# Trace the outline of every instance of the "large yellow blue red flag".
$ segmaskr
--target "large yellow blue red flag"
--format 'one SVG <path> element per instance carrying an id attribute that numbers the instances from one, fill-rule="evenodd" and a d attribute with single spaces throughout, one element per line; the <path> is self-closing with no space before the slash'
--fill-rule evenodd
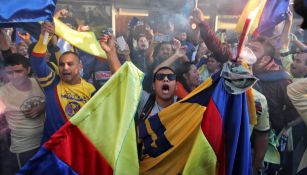
<path id="1" fill-rule="evenodd" d="M 141 84 L 143 73 L 136 68 L 132 63 L 125 63 L 120 69 L 96 94 L 76 115 L 51 137 L 49 141 L 45 143 L 39 151 L 21 170 L 18 174 L 40 175 L 71 174 L 83 174 L 96 175 L 100 174 L 107 175 L 111 174 L 124 175 L 134 175 L 139 174 L 139 165 L 137 151 L 135 126 L 134 121 L 134 114 L 136 110 L 142 89 Z"/>
<path id="2" fill-rule="evenodd" d="M 143 143 L 141 160 L 140 165 L 140 173 L 145 175 L 158 174 L 193 174 L 212 175 L 216 174 L 223 175 L 244 175 L 252 173 L 250 152 L 249 129 L 249 118 L 245 93 L 234 95 L 227 92 L 225 88 L 224 79 L 217 73 L 201 85 L 186 97 L 180 101 L 166 108 L 155 115 L 148 118 L 139 124 L 138 128 L 139 138 Z"/>
<path id="3" fill-rule="evenodd" d="M 287 14 L 290 2 L 290 0 L 249 0 L 246 5 L 241 14 L 235 30 L 240 34 L 243 30 L 248 17 L 251 13 L 253 11 L 258 8 L 256 16 L 249 32 L 251 34 L 259 34 L 269 36 L 271 35 L 270 32 L 274 31 L 273 27 L 274 27 L 281 22 L 287 18 Z"/>

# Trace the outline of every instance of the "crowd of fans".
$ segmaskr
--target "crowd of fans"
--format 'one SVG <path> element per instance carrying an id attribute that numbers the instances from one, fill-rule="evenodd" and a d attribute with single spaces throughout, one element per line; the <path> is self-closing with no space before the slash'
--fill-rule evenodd
<path id="1" fill-rule="evenodd" d="M 192 22 L 198 26 L 195 30 L 188 26 L 184 28 L 177 29 L 175 24 L 159 24 L 164 30 L 155 31 L 153 26 L 135 18 L 127 25 L 127 33 L 124 41 L 119 39 L 112 35 L 111 31 L 105 30 L 98 37 L 101 47 L 107 52 L 107 59 L 98 58 L 74 47 L 66 41 L 54 35 L 54 24 L 47 22 L 42 24 L 40 37 L 37 41 L 31 40 L 29 33 L 16 32 L 12 29 L 0 28 L 1 69 L 0 77 L 0 174 L 12 174 L 17 172 L 36 152 L 41 145 L 85 104 L 112 76 L 124 62 L 129 61 L 145 73 L 142 96 L 138 110 L 138 116 L 136 120 L 147 118 L 186 96 L 211 76 L 219 73 L 225 63 L 234 59 L 237 42 L 228 40 L 225 31 L 217 35 L 205 20 L 201 11 L 195 8 L 192 15 Z M 262 173 L 271 174 L 294 174 L 299 165 L 299 155 L 297 148 L 307 144 L 307 134 L 306 125 L 300 117 L 306 117 L 307 103 L 302 101 L 302 95 L 306 89 L 307 61 L 307 47 L 305 41 L 291 33 L 293 14 L 289 12 L 281 35 L 273 39 L 261 36 L 252 36 L 243 51 L 252 53 L 247 56 L 241 56 L 238 62 L 243 64 L 248 61 L 248 68 L 259 80 L 252 89 L 257 112 L 257 125 L 250 125 L 251 142 L 253 149 L 253 168 L 254 174 Z M 61 10 L 54 16 L 72 28 L 81 32 L 90 31 L 90 23 L 79 25 L 76 19 L 70 16 L 68 10 Z M 278 151 L 280 155 L 280 164 L 264 158 L 270 147 Z M 45 46 L 43 42 L 45 32 L 49 33 L 49 44 Z M 12 33 L 16 33 L 20 39 L 18 43 L 12 41 Z M 90 22 L 95 15 L 91 14 L 86 21 Z M 255 63 L 249 62 L 250 57 L 256 58 Z"/>

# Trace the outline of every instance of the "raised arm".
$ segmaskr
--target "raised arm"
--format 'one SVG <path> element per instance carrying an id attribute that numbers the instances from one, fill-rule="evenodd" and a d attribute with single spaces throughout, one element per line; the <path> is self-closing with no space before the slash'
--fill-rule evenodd
<path id="1" fill-rule="evenodd" d="M 292 34 L 291 36 L 294 43 L 296 45 L 302 50 L 305 50 L 303 51 L 307 50 L 307 45 L 306 45 L 299 40 L 298 39 L 295 35 Z"/>
<path id="2" fill-rule="evenodd" d="M 100 41 L 100 44 L 103 50 L 105 50 L 107 54 L 107 59 L 110 66 L 111 72 L 114 73 L 120 68 L 121 64 L 119 60 L 116 52 L 115 41 L 113 36 L 110 32 L 108 35 L 104 35 Z"/>
<path id="3" fill-rule="evenodd" d="M 6 57 L 6 55 L 9 55 L 13 52 L 11 52 L 9 43 L 7 34 L 5 32 L 3 29 L 0 29 L 0 49 L 4 57 Z"/>
<path id="4" fill-rule="evenodd" d="M 157 44 L 156 42 L 155 44 L 154 37 L 154 33 L 152 29 L 151 29 L 149 33 L 150 33 L 149 45 L 148 50 L 147 48 L 146 53 L 145 55 L 147 60 L 147 64 L 150 65 L 154 62 L 153 53 L 154 55 L 154 50 Z"/>
<path id="5" fill-rule="evenodd" d="M 200 34 L 208 49 L 215 55 L 217 60 L 222 63 L 227 62 L 225 61 L 231 60 L 232 56 L 231 50 L 225 45 L 222 44 L 220 40 L 216 35 L 207 22 L 205 21 L 204 16 L 201 10 L 196 8 L 196 9 L 193 10 L 193 15 L 191 18 L 192 21 L 196 24 L 197 24 L 200 30 Z"/>
<path id="6" fill-rule="evenodd" d="M 184 58 L 187 58 L 185 57 L 186 53 L 186 47 L 182 46 L 181 47 L 180 41 L 176 40 L 174 40 L 174 43 L 176 50 L 174 54 L 160 64 L 155 68 L 153 72 L 155 72 L 160 68 L 166 66 L 170 67 L 176 60 L 180 58 L 180 59 L 185 59 L 186 62 L 187 61 L 189 60 Z"/>
<path id="7" fill-rule="evenodd" d="M 45 56 L 46 56 L 47 50 L 47 44 L 43 43 L 45 31 L 49 33 L 48 42 L 49 42 L 54 34 L 54 24 L 53 24 L 49 22 L 44 22 L 41 26 L 41 33 L 39 39 L 34 47 L 30 58 L 31 66 L 33 70 L 36 74 L 39 82 L 42 87 L 46 87 L 52 85 L 56 77 L 55 73 L 47 64 Z"/>
<path id="8" fill-rule="evenodd" d="M 290 42 L 289 36 L 290 36 L 291 29 L 293 17 L 293 15 L 291 11 L 289 11 L 287 15 L 287 19 L 286 17 L 285 23 L 281 36 L 281 49 L 288 49 Z"/>
<path id="9" fill-rule="evenodd" d="M 281 45 L 280 56 L 283 68 L 284 67 L 288 72 L 290 72 L 290 68 L 292 61 L 293 63 L 292 56 L 293 55 L 288 54 L 284 54 L 289 52 L 290 36 L 291 29 L 292 23 L 293 15 L 290 10 L 287 15 L 287 20 L 286 18 L 285 23 L 281 36 Z"/>

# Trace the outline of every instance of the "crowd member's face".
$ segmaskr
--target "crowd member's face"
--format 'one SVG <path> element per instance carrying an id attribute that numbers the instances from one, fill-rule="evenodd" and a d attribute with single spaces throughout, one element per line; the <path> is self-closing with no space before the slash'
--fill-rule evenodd
<path id="1" fill-rule="evenodd" d="M 19 65 L 10 66 L 6 66 L 5 69 L 7 76 L 7 77 L 12 84 L 17 87 L 19 87 L 25 83 L 25 82 L 28 78 L 28 74 L 30 73 L 30 67 L 26 68 L 21 64 L 17 64 Z"/>
<path id="2" fill-rule="evenodd" d="M 80 79 L 79 72 L 81 68 L 81 64 L 78 58 L 73 54 L 67 54 L 65 55 L 60 57 L 59 62 L 59 72 L 61 79 L 65 82 L 69 84 L 76 84 L 78 83 Z"/>
<path id="3" fill-rule="evenodd" d="M 199 47 L 197 52 L 199 53 L 196 53 L 200 56 L 201 56 L 205 55 L 208 50 L 207 47 L 203 41 L 202 43 L 200 43 Z"/>
<path id="4" fill-rule="evenodd" d="M 199 85 L 199 73 L 195 65 L 191 65 L 190 68 L 190 70 L 186 73 L 183 75 L 188 86 L 189 85 L 191 88 L 194 88 Z M 190 89 L 192 90 L 194 89 Z"/>
<path id="5" fill-rule="evenodd" d="M 180 32 L 179 39 L 181 41 L 185 41 L 187 38 L 187 33 L 186 32 L 182 32 L 181 34 Z"/>
<path id="6" fill-rule="evenodd" d="M 138 48 L 141 50 L 146 50 L 148 47 L 148 42 L 145 36 L 141 37 L 140 37 L 138 41 Z"/>
<path id="7" fill-rule="evenodd" d="M 267 64 L 266 59 L 262 59 L 264 58 L 264 47 L 262 43 L 256 41 L 252 41 L 249 46 L 251 50 L 252 50 L 255 55 L 257 59 L 257 60 L 253 65 L 253 70 L 258 70 L 262 68 Z"/>
<path id="8" fill-rule="evenodd" d="M 291 67 L 290 71 L 293 76 L 293 77 L 297 78 L 301 78 L 305 76 L 306 74 L 307 76 L 307 64 L 306 66 L 307 58 L 307 53 L 301 53 L 294 55 L 294 59 L 292 65 L 291 63 Z"/>
<path id="9" fill-rule="evenodd" d="M 172 45 L 167 43 L 168 44 L 162 44 L 159 51 L 158 55 L 164 59 L 167 59 L 168 58 L 173 54 Z"/>
<path id="10" fill-rule="evenodd" d="M 216 61 L 216 59 L 212 57 L 209 57 L 207 61 L 207 68 L 210 73 L 213 73 L 219 70 L 220 68 L 220 63 Z"/>
<path id="11" fill-rule="evenodd" d="M 177 85 L 176 79 L 172 79 L 173 78 L 168 79 L 168 77 L 164 75 L 172 76 L 174 78 L 174 76 L 177 76 L 171 70 L 167 69 L 162 69 L 157 72 L 155 80 L 153 83 L 153 89 L 157 98 L 167 101 L 173 99 L 175 95 L 176 89 L 176 83 Z"/>

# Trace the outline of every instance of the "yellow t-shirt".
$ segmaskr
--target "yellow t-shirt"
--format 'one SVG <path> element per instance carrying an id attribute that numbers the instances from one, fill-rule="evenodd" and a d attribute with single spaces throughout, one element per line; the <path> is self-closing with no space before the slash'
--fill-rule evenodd
<path id="1" fill-rule="evenodd" d="M 57 92 L 60 104 L 67 118 L 68 119 L 69 119 L 77 113 L 81 108 L 91 97 L 95 90 L 94 86 L 91 84 L 82 79 L 81 78 L 81 83 L 73 85 L 68 84 L 61 80 L 57 86 Z"/>

